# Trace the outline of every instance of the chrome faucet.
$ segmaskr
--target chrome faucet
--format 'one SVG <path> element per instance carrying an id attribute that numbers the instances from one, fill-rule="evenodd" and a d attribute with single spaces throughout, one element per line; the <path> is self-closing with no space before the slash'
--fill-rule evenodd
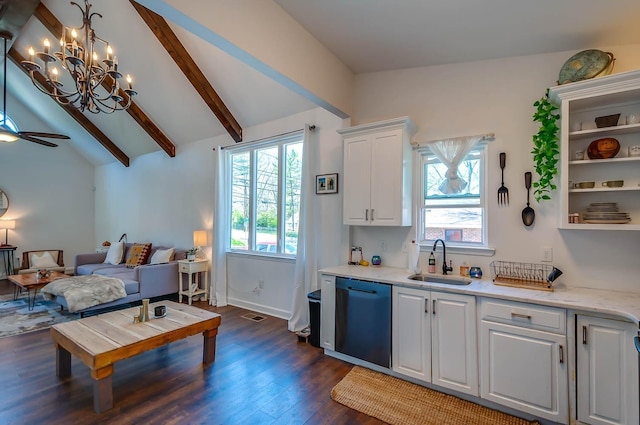
<path id="1" fill-rule="evenodd" d="M 443 249 L 443 265 L 442 267 L 443 275 L 447 275 L 448 272 L 452 272 L 453 271 L 453 267 L 451 266 L 447 266 L 446 257 L 446 247 L 445 242 L 441 239 L 436 239 L 433 246 L 432 251 L 434 251 L 435 252 L 438 241 L 442 243 Z"/>

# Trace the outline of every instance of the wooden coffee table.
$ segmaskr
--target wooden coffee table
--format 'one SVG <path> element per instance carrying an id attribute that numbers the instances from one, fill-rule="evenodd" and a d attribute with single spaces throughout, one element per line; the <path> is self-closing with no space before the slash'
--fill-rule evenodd
<path id="1" fill-rule="evenodd" d="M 116 362 L 162 346 L 175 341 L 200 333 L 204 335 L 203 364 L 209 364 L 215 360 L 215 351 L 216 337 L 221 320 L 221 315 L 206 310 L 169 301 L 162 301 L 150 305 L 149 310 L 152 317 L 154 305 L 164 305 L 168 308 L 166 316 L 135 324 L 133 318 L 141 313 L 139 306 L 89 317 L 52 326 L 51 335 L 56 347 L 56 375 L 63 380 L 71 375 L 71 354 L 78 358 L 91 369 L 91 375 L 94 380 L 93 386 L 94 410 L 99 413 L 112 408 L 113 404 L 112 385 L 112 374 Z"/>
<path id="2" fill-rule="evenodd" d="M 49 283 L 57 279 L 71 277 L 60 272 L 52 271 L 50 275 L 46 278 L 37 278 L 37 273 L 20 274 L 16 275 L 10 275 L 6 278 L 15 284 L 14 291 L 14 300 L 16 300 L 19 294 L 23 289 L 27 291 L 28 307 L 29 310 L 33 310 L 37 293 L 39 289 L 40 289 Z M 31 297 L 31 291 L 33 291 L 33 297 Z"/>

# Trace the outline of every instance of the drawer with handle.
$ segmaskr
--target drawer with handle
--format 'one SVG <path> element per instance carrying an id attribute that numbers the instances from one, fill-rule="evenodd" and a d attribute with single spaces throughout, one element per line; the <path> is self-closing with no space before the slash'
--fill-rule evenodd
<path id="1" fill-rule="evenodd" d="M 566 310 L 558 308 L 525 303 L 485 298 L 481 298 L 480 303 L 480 316 L 481 320 L 510 324 L 516 326 L 546 331 L 566 335 Z"/>

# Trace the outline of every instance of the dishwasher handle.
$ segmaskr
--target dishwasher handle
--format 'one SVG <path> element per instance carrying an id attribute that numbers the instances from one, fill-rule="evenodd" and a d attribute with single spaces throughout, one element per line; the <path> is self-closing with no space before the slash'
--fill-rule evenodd
<path id="1" fill-rule="evenodd" d="M 377 294 L 377 291 L 373 290 L 369 290 L 365 289 L 356 288 L 349 286 L 346 288 L 351 291 L 361 292 L 366 293 L 373 294 Z"/>

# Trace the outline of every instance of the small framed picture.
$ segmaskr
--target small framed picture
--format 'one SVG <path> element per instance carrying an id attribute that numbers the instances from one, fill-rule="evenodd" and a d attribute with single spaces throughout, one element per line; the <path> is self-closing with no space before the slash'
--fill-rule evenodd
<path id="1" fill-rule="evenodd" d="M 316 175 L 316 194 L 333 194 L 338 193 L 338 173 L 332 174 Z"/>

